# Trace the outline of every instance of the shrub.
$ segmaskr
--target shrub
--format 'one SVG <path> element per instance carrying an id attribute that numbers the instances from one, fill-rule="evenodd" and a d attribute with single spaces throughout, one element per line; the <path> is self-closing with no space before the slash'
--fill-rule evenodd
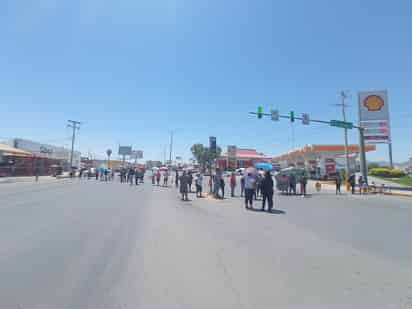
<path id="1" fill-rule="evenodd" d="M 368 170 L 375 169 L 375 168 L 379 168 L 379 164 L 377 163 L 371 162 L 373 163 L 369 163 L 368 168 Z"/>
<path id="2" fill-rule="evenodd" d="M 381 168 L 383 167 L 379 168 L 373 168 L 369 171 L 371 175 L 376 176 L 391 178 L 399 178 L 405 176 L 406 174 L 405 172 L 399 169 Z"/>

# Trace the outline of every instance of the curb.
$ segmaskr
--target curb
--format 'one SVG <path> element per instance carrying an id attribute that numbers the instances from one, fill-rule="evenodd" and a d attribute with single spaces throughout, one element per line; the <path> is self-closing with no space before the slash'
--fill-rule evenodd
<path id="1" fill-rule="evenodd" d="M 412 194 L 396 193 L 388 192 L 384 192 L 383 195 L 397 196 L 400 197 L 407 197 L 412 198 Z"/>

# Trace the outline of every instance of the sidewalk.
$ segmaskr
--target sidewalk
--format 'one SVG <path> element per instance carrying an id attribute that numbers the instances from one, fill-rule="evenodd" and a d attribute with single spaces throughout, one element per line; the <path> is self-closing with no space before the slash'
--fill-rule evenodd
<path id="1" fill-rule="evenodd" d="M 383 194 L 384 195 L 388 195 L 404 197 L 411 197 L 412 199 L 412 191 L 392 190 L 385 190 Z M 322 186 L 320 192 L 335 192 L 335 185 L 322 182 L 321 181 Z M 349 192 L 351 191 L 346 191 L 346 187 L 343 183 L 341 189 L 342 193 L 345 192 Z M 368 192 L 370 193 L 366 193 L 366 195 L 380 195 L 383 193 L 376 193 Z M 315 181 L 310 180 L 308 183 L 309 188 L 309 184 L 314 187 Z M 359 194 L 359 188 L 357 186 L 356 190 L 356 193 Z"/>

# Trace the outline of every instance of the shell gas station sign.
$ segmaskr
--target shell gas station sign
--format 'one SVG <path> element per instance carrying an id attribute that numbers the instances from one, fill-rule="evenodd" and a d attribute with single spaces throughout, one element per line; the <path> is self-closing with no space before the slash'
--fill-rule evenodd
<path id="1" fill-rule="evenodd" d="M 365 129 L 364 133 L 365 143 L 369 144 L 386 143 L 390 143 L 390 129 L 389 112 L 387 91 L 371 91 L 367 92 L 359 92 L 358 98 L 359 118 L 359 125 Z"/>

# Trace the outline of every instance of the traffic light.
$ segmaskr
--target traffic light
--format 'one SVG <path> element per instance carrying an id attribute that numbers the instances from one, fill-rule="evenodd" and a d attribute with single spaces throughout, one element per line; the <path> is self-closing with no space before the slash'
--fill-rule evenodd
<path id="1" fill-rule="evenodd" d="M 290 114 L 290 121 L 293 122 L 295 121 L 295 116 L 293 111 L 291 111 Z"/>
<path id="2" fill-rule="evenodd" d="M 305 125 L 309 125 L 310 123 L 310 118 L 309 114 L 305 113 L 303 114 L 302 115 L 302 124 Z"/>
<path id="3" fill-rule="evenodd" d="M 277 110 L 272 110 L 271 113 L 271 119 L 274 121 L 279 121 L 279 111 Z"/>
<path id="4" fill-rule="evenodd" d="M 261 119 L 263 115 L 263 110 L 262 106 L 258 106 L 257 113 L 258 120 L 259 119 Z"/>

